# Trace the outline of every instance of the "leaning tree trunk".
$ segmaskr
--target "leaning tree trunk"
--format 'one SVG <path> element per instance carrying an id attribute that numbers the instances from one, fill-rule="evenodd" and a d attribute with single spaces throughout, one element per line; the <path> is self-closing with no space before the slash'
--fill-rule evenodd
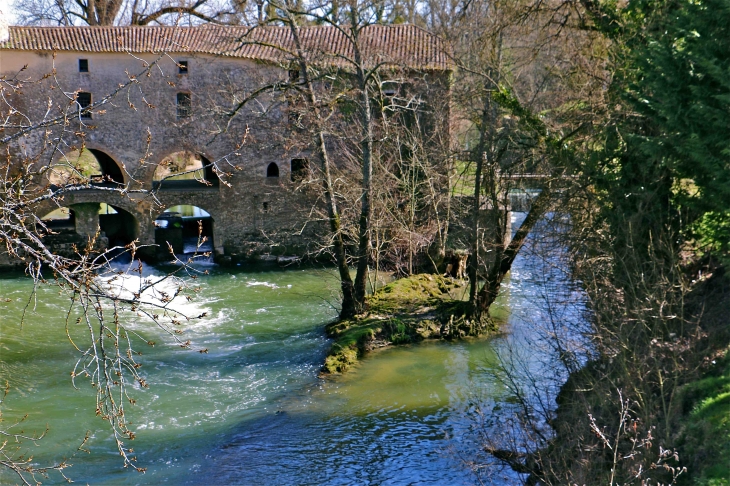
<path id="1" fill-rule="evenodd" d="M 308 63 L 300 40 L 298 27 L 292 17 L 288 15 L 288 22 L 295 44 L 300 69 L 305 88 L 305 95 L 312 110 L 317 124 L 316 131 L 316 140 L 317 150 L 323 175 L 324 197 L 327 209 L 329 222 L 333 240 L 332 245 L 341 284 L 342 298 L 341 308 L 339 318 L 344 319 L 351 318 L 358 312 L 359 308 L 356 304 L 355 289 L 350 273 L 342 232 L 340 216 L 338 211 L 336 197 L 331 174 L 331 165 L 326 144 L 325 132 L 321 124 L 322 119 L 317 102 L 317 97 L 308 69 Z"/>
<path id="2" fill-rule="evenodd" d="M 549 208 L 552 195 L 547 184 L 533 203 L 524 221 L 506 248 L 501 244 L 503 248 L 498 259 L 490 270 L 477 294 L 472 316 L 480 320 L 489 315 L 489 309 L 496 299 L 502 282 L 509 271 L 517 255 L 524 244 L 527 237 L 537 223 L 544 215 Z"/>

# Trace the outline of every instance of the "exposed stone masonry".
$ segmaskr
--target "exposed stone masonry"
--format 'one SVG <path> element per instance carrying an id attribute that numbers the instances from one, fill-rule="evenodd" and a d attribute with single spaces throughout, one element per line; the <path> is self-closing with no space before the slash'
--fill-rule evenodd
<path id="1" fill-rule="evenodd" d="M 56 116 L 73 103 L 74 92 L 90 93 L 94 104 L 132 79 L 136 80 L 103 105 L 92 110 L 90 118 L 70 119 L 70 125 L 32 132 L 11 148 L 18 158 L 38 155 L 36 162 L 40 167 L 59 162 L 82 142 L 98 156 L 108 156 L 121 170 L 124 188 L 149 190 L 149 194 L 121 194 L 99 189 L 87 189 L 67 194 L 61 202 L 46 202 L 36 210 L 40 216 L 60 206 L 70 207 L 76 214 L 76 233 L 89 236 L 96 229 L 89 203 L 104 203 L 133 215 L 136 225 L 129 239 L 136 238 L 142 246 L 155 244 L 155 219 L 167 208 L 178 205 L 194 205 L 208 212 L 213 220 L 212 236 L 216 254 L 239 258 L 272 252 L 287 254 L 306 252 L 306 246 L 326 234 L 321 222 L 306 223 L 319 191 L 297 191 L 297 183 L 291 181 L 291 160 L 311 157 L 304 145 L 291 142 L 296 129 L 291 123 L 286 101 L 280 92 L 263 93 L 230 118 L 230 108 L 263 84 L 289 81 L 289 65 L 202 48 L 214 45 L 213 28 L 189 29 L 182 29 L 183 34 L 158 28 L 10 28 L 10 42 L 0 49 L 0 73 L 24 80 L 23 94 L 10 100 L 14 107 L 34 121 L 46 115 L 50 100 L 52 110 L 48 116 Z M 158 189 L 152 184 L 155 171 L 164 158 L 181 151 L 191 152 L 214 164 L 222 180 L 209 172 L 210 185 L 188 181 L 184 184 L 164 182 Z M 390 30 L 378 30 L 380 45 L 397 45 L 400 58 L 404 52 L 430 67 L 447 65 L 432 35 L 410 26 L 399 30 L 421 42 L 409 51 Z M 183 52 L 148 53 L 160 47 L 149 39 L 161 39 L 161 31 L 178 40 L 198 38 L 197 44 L 174 43 Z M 189 94 L 190 108 L 181 114 L 178 106 L 179 93 Z M 280 177 L 266 177 L 269 164 L 277 164 Z M 135 76 L 155 62 L 148 75 Z M 93 44 L 103 36 L 108 44 Z M 117 45 L 108 42 L 119 33 Z M 188 68 L 181 73 L 180 62 L 184 61 Z"/>

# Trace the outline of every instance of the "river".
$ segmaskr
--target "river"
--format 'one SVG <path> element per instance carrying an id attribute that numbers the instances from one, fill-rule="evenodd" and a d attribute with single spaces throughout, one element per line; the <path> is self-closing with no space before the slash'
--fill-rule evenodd
<path id="1" fill-rule="evenodd" d="M 477 477 L 465 464 L 478 455 L 480 435 L 474 419 L 475 402 L 493 405 L 510 402 L 509 392 L 491 377 L 497 351 L 519 348 L 531 357 L 531 366 L 539 368 L 531 326 L 545 314 L 545 295 L 557 288 L 570 289 L 565 276 L 546 261 L 527 254 L 518 259 L 498 304 L 504 332 L 495 337 L 390 348 L 370 354 L 352 373 L 324 380 L 317 375 L 329 345 L 322 328 L 337 314 L 332 306 L 338 282 L 331 271 L 310 269 L 210 268 L 210 275 L 198 279 L 202 289 L 186 310 L 209 316 L 188 326 L 184 337 L 208 353 L 180 349 L 144 321 L 130 324 L 158 345 L 144 350 L 142 371 L 151 388 L 131 390 L 138 404 L 126 409 L 137 435 L 134 445 L 139 466 L 148 468 L 144 475 L 124 469 L 104 423 L 94 416 L 92 387 L 82 379 L 79 391 L 72 388 L 69 375 L 76 357 L 62 324 L 68 301 L 55 288 L 42 285 L 21 329 L 20 316 L 33 288 L 30 280 L 19 274 L 0 275 L 0 380 L 9 382 L 10 391 L 2 405 L 4 425 L 27 414 L 22 430 L 49 433 L 35 444 L 25 441 L 21 447 L 39 464 L 66 459 L 73 465 L 65 471 L 74 482 L 94 484 L 131 484 L 358 485 L 473 484 Z M 513 484 L 518 479 L 508 471 L 499 471 L 488 480 L 492 484 Z M 0 469 L 0 484 L 17 484 L 17 477 Z M 61 484 L 64 479 L 52 472 L 43 484 Z M 91 437 L 83 452 L 75 452 L 87 430 Z M 151 276 L 162 271 L 150 268 Z"/>

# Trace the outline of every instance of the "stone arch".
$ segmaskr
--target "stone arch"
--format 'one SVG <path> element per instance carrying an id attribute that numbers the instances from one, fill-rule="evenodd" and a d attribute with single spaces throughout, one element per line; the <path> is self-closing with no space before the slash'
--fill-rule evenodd
<path id="1" fill-rule="evenodd" d="M 117 184 L 125 184 L 125 179 L 124 174 L 120 166 L 114 158 L 107 153 L 97 148 L 89 148 L 88 150 L 94 155 L 101 168 L 103 175 L 108 177 L 113 182 Z"/>
<path id="2" fill-rule="evenodd" d="M 266 177 L 269 178 L 277 178 L 280 176 L 280 172 L 279 167 L 275 162 L 271 162 L 267 167 L 266 173 Z"/>
<path id="3" fill-rule="evenodd" d="M 52 185 L 59 186 L 70 184 L 84 184 L 88 183 L 101 186 L 114 187 L 125 184 L 125 176 L 119 163 L 107 152 L 99 148 L 86 146 L 78 150 L 73 150 L 55 157 L 54 161 L 49 168 L 47 175 L 48 180 Z"/>
<path id="4" fill-rule="evenodd" d="M 72 241 L 74 237 L 84 243 L 91 236 L 95 235 L 98 228 L 101 232 L 101 236 L 107 238 L 108 246 L 124 246 L 138 238 L 140 233 L 140 226 L 138 218 L 131 212 L 118 206 L 113 206 L 103 202 L 80 202 L 56 208 L 41 217 L 46 227 L 57 234 L 49 236 L 52 244 L 54 239 L 59 241 L 68 239 Z"/>
<path id="5" fill-rule="evenodd" d="M 215 248 L 214 243 L 215 220 L 211 214 L 203 208 L 188 204 L 181 205 L 171 205 L 159 214 L 154 220 L 155 230 L 155 243 L 159 246 L 158 251 L 162 253 L 168 253 L 170 246 L 176 254 L 188 254 L 196 252 L 213 252 Z"/>
<path id="6" fill-rule="evenodd" d="M 152 177 L 153 188 L 165 190 L 185 189 L 189 188 L 200 189 L 217 189 L 220 185 L 220 181 L 211 162 L 204 154 L 189 150 L 178 150 L 165 155 L 155 167 Z"/>

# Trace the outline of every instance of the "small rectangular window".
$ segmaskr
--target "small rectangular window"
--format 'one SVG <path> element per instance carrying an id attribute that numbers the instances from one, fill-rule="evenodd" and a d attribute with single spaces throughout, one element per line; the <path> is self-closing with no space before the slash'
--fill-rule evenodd
<path id="1" fill-rule="evenodd" d="M 298 69 L 292 69 L 288 71 L 289 78 L 289 82 L 292 83 L 298 83 L 300 80 L 300 73 Z"/>
<path id="2" fill-rule="evenodd" d="M 78 92 L 76 96 L 76 101 L 79 107 L 80 113 L 80 117 L 84 119 L 92 119 L 92 113 L 88 108 L 92 103 L 92 98 L 91 93 L 85 92 Z"/>
<path id="3" fill-rule="evenodd" d="M 309 163 L 307 159 L 303 158 L 291 159 L 291 167 L 290 174 L 292 182 L 297 182 L 306 179 L 309 171 Z"/>
<path id="4" fill-rule="evenodd" d="M 88 73 L 89 71 L 89 66 L 88 59 L 80 59 L 78 60 L 79 72 L 84 73 Z"/>
<path id="5" fill-rule="evenodd" d="M 191 93 L 177 93 L 177 118 L 185 118 L 191 116 Z"/>
<path id="6" fill-rule="evenodd" d="M 177 61 L 178 66 L 179 74 L 188 74 L 188 61 Z"/>

